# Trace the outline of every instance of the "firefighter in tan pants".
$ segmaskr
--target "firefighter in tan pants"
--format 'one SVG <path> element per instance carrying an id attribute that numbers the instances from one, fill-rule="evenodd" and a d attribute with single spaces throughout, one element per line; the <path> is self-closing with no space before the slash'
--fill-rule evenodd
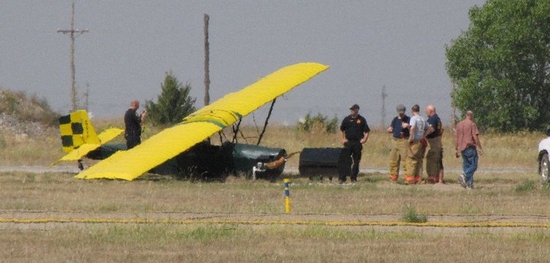
<path id="1" fill-rule="evenodd" d="M 406 165 L 406 159 L 408 148 L 409 129 L 408 129 L 410 117 L 404 114 L 406 110 L 405 105 L 399 104 L 396 108 L 398 115 L 392 120 L 391 125 L 387 128 L 387 132 L 392 133 L 392 144 L 389 157 L 389 179 L 392 181 L 396 181 L 399 177 L 400 164 L 404 169 L 404 173 L 407 174 Z"/>
<path id="2" fill-rule="evenodd" d="M 408 143 L 409 141 L 409 151 L 407 157 L 407 166 L 405 180 L 406 184 L 414 184 L 422 182 L 421 169 L 424 157 L 425 149 L 425 134 L 427 130 L 427 124 L 423 117 L 419 113 L 419 106 L 415 104 L 411 107 L 412 115 L 409 123 L 409 127 L 410 133 Z"/>
<path id="3" fill-rule="evenodd" d="M 425 110 L 428 117 L 427 124 L 428 122 L 428 129 L 426 133 L 426 137 L 428 141 L 429 147 L 426 157 L 426 170 L 428 177 L 427 179 L 428 183 L 444 183 L 443 178 L 443 168 L 442 157 L 443 159 L 442 136 L 443 130 L 441 121 L 437 114 L 434 105 L 428 105 Z"/>

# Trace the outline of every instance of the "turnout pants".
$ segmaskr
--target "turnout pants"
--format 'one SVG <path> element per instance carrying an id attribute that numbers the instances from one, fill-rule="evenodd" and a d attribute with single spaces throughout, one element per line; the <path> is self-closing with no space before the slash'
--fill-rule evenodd
<path id="1" fill-rule="evenodd" d="M 434 138 L 428 139 L 429 148 L 426 155 L 426 170 L 428 177 L 428 181 L 432 177 L 434 181 L 438 178 L 440 170 L 442 169 L 442 141 L 440 136 Z"/>
<path id="2" fill-rule="evenodd" d="M 414 141 L 409 143 L 407 158 L 406 162 L 407 168 L 407 173 L 405 180 L 409 183 L 415 183 L 421 181 L 421 173 L 420 175 L 421 170 L 424 152 L 424 147 L 420 141 Z"/>
<path id="3" fill-rule="evenodd" d="M 405 174 L 407 174 L 406 160 L 408 149 L 408 142 L 407 138 L 403 139 L 392 137 L 392 147 L 390 151 L 389 158 L 389 172 L 391 180 L 397 180 L 399 176 L 400 166 L 401 165 Z"/>

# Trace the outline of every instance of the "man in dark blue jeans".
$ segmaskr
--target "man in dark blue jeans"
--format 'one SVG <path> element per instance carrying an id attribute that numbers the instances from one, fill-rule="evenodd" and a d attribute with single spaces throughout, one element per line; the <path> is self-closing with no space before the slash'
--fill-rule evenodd
<path id="1" fill-rule="evenodd" d="M 478 163 L 478 151 L 481 156 L 483 152 L 479 138 L 479 132 L 476 125 L 473 121 L 474 115 L 472 111 L 466 111 L 466 118 L 457 124 L 456 129 L 456 138 L 455 142 L 456 150 L 456 157 L 462 156 L 463 162 L 463 173 L 459 177 L 459 182 L 464 188 L 471 189 L 473 188 L 473 177 L 474 173 L 477 169 Z"/>
<path id="2" fill-rule="evenodd" d="M 356 103 L 350 108 L 351 114 L 345 117 L 340 126 L 340 138 L 344 147 L 341 152 L 338 165 L 339 179 L 339 183 L 344 183 L 347 176 L 350 176 L 351 182 L 354 183 L 357 181 L 357 177 L 359 170 L 359 165 L 362 154 L 363 144 L 368 140 L 370 129 L 365 118 L 358 113 L 360 108 Z"/>

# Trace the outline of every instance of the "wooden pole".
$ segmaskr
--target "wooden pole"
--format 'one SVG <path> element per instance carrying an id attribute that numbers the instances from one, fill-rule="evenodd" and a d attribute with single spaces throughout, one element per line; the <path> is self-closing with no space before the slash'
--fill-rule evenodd
<path id="1" fill-rule="evenodd" d="M 71 80 L 71 107 L 72 111 L 77 111 L 77 105 L 76 101 L 77 95 L 76 89 L 75 72 L 75 64 L 74 60 L 75 46 L 75 33 L 82 34 L 89 31 L 88 29 L 80 30 L 74 28 L 74 2 L 73 0 L 71 11 L 70 24 L 71 28 L 68 30 L 62 30 L 58 29 L 57 31 L 58 33 L 69 34 L 70 38 L 70 58 Z"/>
<path id="2" fill-rule="evenodd" d="M 208 31 L 209 23 L 209 16 L 206 14 L 204 14 L 204 46 L 205 50 L 204 67 L 205 72 L 204 81 L 205 90 L 204 101 L 204 106 L 209 105 L 210 100 L 209 91 L 210 86 L 209 65 L 209 35 Z"/>

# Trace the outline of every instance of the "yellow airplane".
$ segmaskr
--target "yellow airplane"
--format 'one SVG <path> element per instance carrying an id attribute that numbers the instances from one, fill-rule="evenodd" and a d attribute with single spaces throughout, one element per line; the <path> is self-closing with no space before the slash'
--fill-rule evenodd
<path id="1" fill-rule="evenodd" d="M 88 179 L 114 179 L 133 180 L 147 172 L 162 173 L 167 170 L 171 173 L 175 171 L 182 172 L 187 169 L 198 169 L 198 173 L 223 173 L 244 171 L 248 173 L 265 172 L 279 175 L 284 168 L 284 163 L 289 156 L 284 149 L 270 148 L 255 145 L 231 143 L 227 142 L 218 147 L 205 142 L 212 135 L 235 123 L 245 116 L 267 103 L 273 100 L 329 68 L 328 66 L 319 63 L 307 62 L 284 67 L 237 92 L 230 93 L 215 102 L 196 111 L 184 118 L 182 122 L 164 130 L 146 140 L 138 146 L 129 150 L 119 150 L 101 161 L 76 175 L 75 178 Z M 82 120 L 82 130 L 87 131 L 80 134 L 75 134 L 75 130 L 66 126 L 60 125 L 64 150 L 70 152 L 58 161 L 67 160 L 79 160 L 83 157 L 106 146 L 106 142 L 120 134 L 119 130 L 105 130 L 111 136 L 93 136 L 95 132 L 88 119 L 84 115 L 83 111 L 70 114 L 70 122 L 74 123 L 73 114 Z"/>

